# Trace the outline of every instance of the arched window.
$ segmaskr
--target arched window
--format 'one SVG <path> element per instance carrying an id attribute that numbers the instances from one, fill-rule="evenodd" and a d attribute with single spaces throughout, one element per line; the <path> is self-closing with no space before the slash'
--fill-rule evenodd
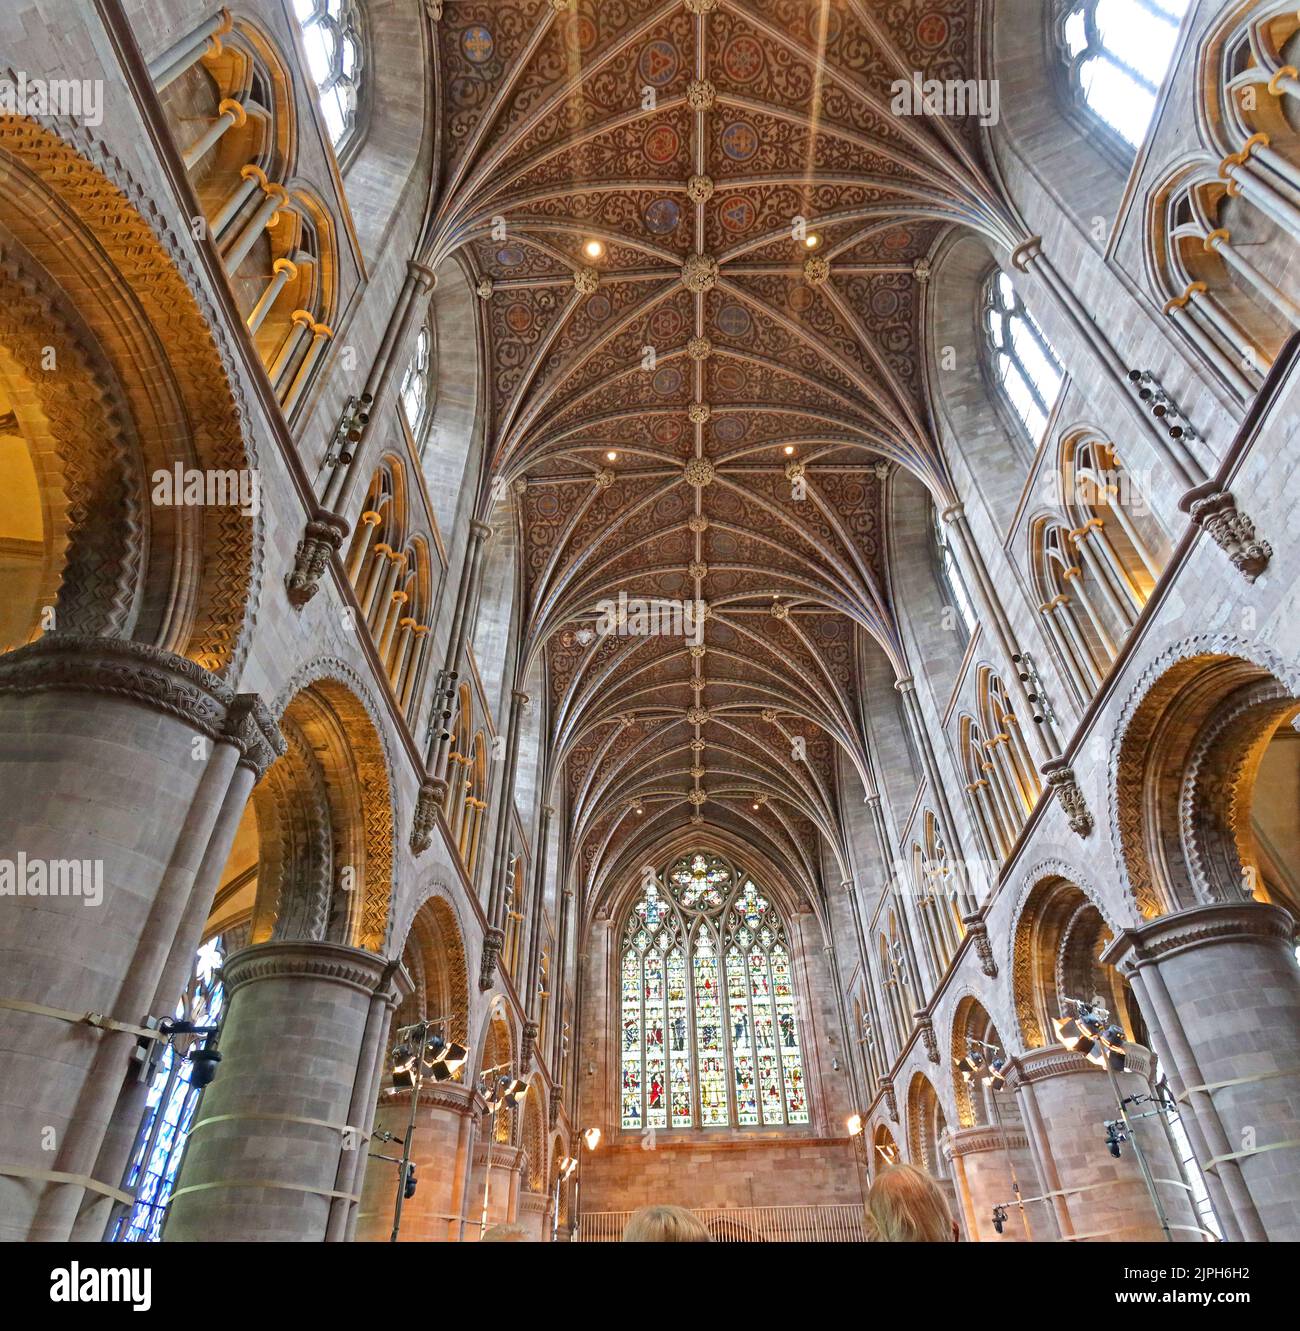
<path id="1" fill-rule="evenodd" d="M 1182 19 L 1191 0 L 1065 0 L 1058 23 L 1057 40 L 1068 69 L 1070 93 L 1075 102 L 1110 129 L 1133 152 L 1142 141 L 1152 117 L 1159 88 L 1170 63 Z"/>
<path id="2" fill-rule="evenodd" d="M 936 507 L 933 516 L 933 528 L 936 558 L 941 588 L 948 606 L 956 611 L 956 626 L 962 630 L 964 642 L 969 640 L 977 624 L 977 618 L 949 537 L 947 526 Z"/>
<path id="3" fill-rule="evenodd" d="M 295 13 L 300 25 L 309 71 L 317 86 L 317 98 L 336 156 L 341 157 L 358 124 L 359 99 L 364 71 L 364 46 L 361 13 L 355 0 L 294 0 Z"/>
<path id="4" fill-rule="evenodd" d="M 1007 275 L 996 269 L 990 276 L 985 290 L 984 327 L 993 374 L 1032 443 L 1037 446 L 1061 388 L 1063 372 L 1056 354 L 1039 327 L 1026 310 Z"/>
<path id="5" fill-rule="evenodd" d="M 412 356 L 404 375 L 400 391 L 402 406 L 413 437 L 419 444 L 432 404 L 432 370 L 434 343 L 432 329 L 427 325 L 420 330 Z"/>
<path id="6" fill-rule="evenodd" d="M 621 1122 L 623 1129 L 793 1125 L 809 1123 L 809 1117 L 789 939 L 775 907 L 751 879 L 717 856 L 696 853 L 675 862 L 662 879 L 649 873 L 623 928 L 621 962 Z"/>
<path id="7" fill-rule="evenodd" d="M 134 1191 L 136 1200 L 129 1210 L 124 1209 L 109 1229 L 109 1241 L 157 1242 L 202 1089 L 191 1081 L 194 1065 L 186 1055 L 197 1037 L 177 1037 L 164 1043 L 146 1100 L 146 1109 L 124 1188 Z M 219 1025 L 224 1011 L 224 987 L 219 974 L 224 955 L 221 937 L 215 937 L 199 948 L 189 989 L 177 1005 L 175 1016 L 199 1026 Z"/>

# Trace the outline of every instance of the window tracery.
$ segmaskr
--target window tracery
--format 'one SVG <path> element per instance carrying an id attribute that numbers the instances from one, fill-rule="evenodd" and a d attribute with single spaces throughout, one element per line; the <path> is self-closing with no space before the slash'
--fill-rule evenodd
<path id="1" fill-rule="evenodd" d="M 1032 444 L 1039 442 L 1062 386 L 1063 370 L 1053 348 L 1018 296 L 1009 277 L 999 270 L 994 270 L 986 284 L 983 316 L 986 345 L 993 376 Z"/>
<path id="2" fill-rule="evenodd" d="M 722 858 L 698 852 L 677 861 L 662 878 L 648 873 L 622 933 L 620 1019 L 621 1123 L 624 1130 L 788 1126 L 810 1122 L 790 943 L 778 911 L 756 883 Z"/>
<path id="3" fill-rule="evenodd" d="M 294 10 L 300 26 L 309 71 L 316 85 L 318 103 L 336 155 L 340 157 L 357 132 L 365 65 L 365 47 L 361 12 L 355 0 L 294 0 Z"/>

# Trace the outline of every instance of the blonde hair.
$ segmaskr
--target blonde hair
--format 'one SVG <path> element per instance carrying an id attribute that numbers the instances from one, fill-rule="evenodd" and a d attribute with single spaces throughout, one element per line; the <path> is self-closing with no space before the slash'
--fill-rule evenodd
<path id="1" fill-rule="evenodd" d="M 632 1215 L 624 1231 L 623 1242 L 712 1242 L 711 1236 L 703 1224 L 689 1211 L 678 1206 L 660 1205 L 640 1209 Z"/>
<path id="2" fill-rule="evenodd" d="M 912 1165 L 899 1163 L 890 1167 L 880 1174 L 869 1190 L 867 1202 L 867 1214 L 872 1240 L 878 1242 L 952 1242 L 955 1236 L 952 1217 L 945 1194 L 928 1174 Z"/>
<path id="3" fill-rule="evenodd" d="M 516 1224 L 503 1224 L 495 1225 L 484 1232 L 481 1241 L 510 1242 L 527 1242 L 532 1241 L 532 1237 L 523 1226 Z"/>

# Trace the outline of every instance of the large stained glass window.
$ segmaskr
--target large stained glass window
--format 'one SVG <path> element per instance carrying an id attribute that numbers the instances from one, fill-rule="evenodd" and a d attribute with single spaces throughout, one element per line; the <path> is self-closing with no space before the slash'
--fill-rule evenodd
<path id="1" fill-rule="evenodd" d="M 201 1090 L 191 1083 L 193 1065 L 187 1056 L 193 1037 L 176 1037 L 164 1044 L 146 1101 L 146 1110 L 124 1188 L 135 1193 L 135 1204 L 115 1218 L 108 1236 L 110 1241 L 157 1243 Z M 216 937 L 199 948 L 191 984 L 177 1006 L 175 1016 L 201 1026 L 218 1026 L 224 1011 L 224 989 L 218 973 L 224 956 L 221 939 Z"/>
<path id="2" fill-rule="evenodd" d="M 809 1123 L 790 944 L 779 915 L 759 886 L 719 857 L 698 852 L 675 863 L 662 878 L 649 872 L 623 930 L 621 959 L 621 1122 L 624 1130 L 771 1126 Z"/>

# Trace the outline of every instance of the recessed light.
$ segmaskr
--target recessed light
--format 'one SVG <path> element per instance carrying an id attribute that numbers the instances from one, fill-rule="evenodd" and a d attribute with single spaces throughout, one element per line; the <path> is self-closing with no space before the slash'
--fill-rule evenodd
<path id="1" fill-rule="evenodd" d="M 612 450 L 607 452 L 606 456 L 607 460 L 611 462 L 616 461 L 618 456 L 617 452 Z"/>
<path id="2" fill-rule="evenodd" d="M 786 445 L 783 450 L 786 456 L 793 455 L 795 451 L 794 446 L 790 445 Z"/>
<path id="3" fill-rule="evenodd" d="M 605 252 L 605 246 L 600 240 L 592 239 L 586 242 L 584 246 L 584 252 L 589 259 L 597 260 L 604 256 Z"/>
<path id="4" fill-rule="evenodd" d="M 819 247 L 821 243 L 821 238 L 819 234 L 815 233 L 810 233 L 805 236 L 804 243 L 806 248 L 811 250 Z"/>

